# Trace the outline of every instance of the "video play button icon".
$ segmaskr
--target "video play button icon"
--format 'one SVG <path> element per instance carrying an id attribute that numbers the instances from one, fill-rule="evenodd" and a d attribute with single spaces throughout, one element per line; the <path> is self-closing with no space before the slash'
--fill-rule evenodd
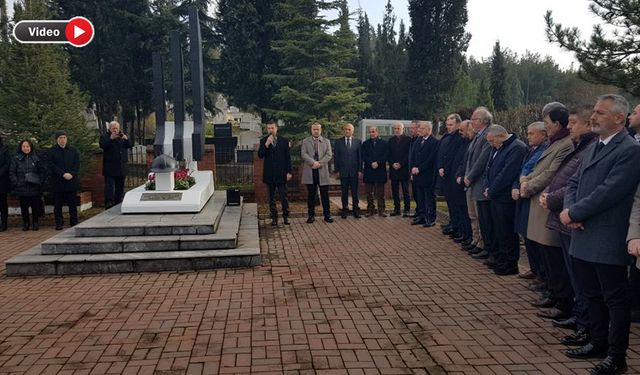
<path id="1" fill-rule="evenodd" d="M 95 34 L 93 25 L 89 20 L 83 17 L 75 17 L 68 21 L 65 30 L 65 35 L 68 42 L 72 45 L 76 47 L 83 47 L 91 42 Z"/>

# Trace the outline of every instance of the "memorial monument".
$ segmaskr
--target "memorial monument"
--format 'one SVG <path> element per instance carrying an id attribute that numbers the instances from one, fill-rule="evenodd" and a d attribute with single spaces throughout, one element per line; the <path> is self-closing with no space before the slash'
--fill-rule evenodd
<path id="1" fill-rule="evenodd" d="M 155 173 L 155 190 L 150 190 L 144 185 L 127 192 L 122 203 L 121 212 L 125 214 L 136 213 L 193 213 L 200 212 L 214 192 L 213 172 L 198 170 L 198 162 L 203 159 L 205 134 L 203 67 L 202 58 L 202 43 L 197 9 L 193 6 L 189 11 L 189 45 L 193 107 L 192 113 L 193 121 L 185 121 L 184 77 L 182 49 L 179 31 L 172 31 L 170 35 L 171 66 L 172 78 L 172 94 L 175 121 L 171 123 L 166 121 L 166 108 L 163 59 L 161 53 L 153 53 L 154 102 L 156 117 L 156 135 L 154 145 L 155 158 L 152 165 L 152 173 Z M 175 190 L 173 174 L 181 163 L 195 181 L 194 185 L 185 190 Z M 165 167 L 172 160 L 176 163 L 169 172 Z"/>

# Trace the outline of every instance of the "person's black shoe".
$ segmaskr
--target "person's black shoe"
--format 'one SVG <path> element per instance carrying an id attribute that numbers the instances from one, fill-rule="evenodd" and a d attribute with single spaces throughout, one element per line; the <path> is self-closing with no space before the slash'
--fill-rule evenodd
<path id="1" fill-rule="evenodd" d="M 367 211 L 364 216 L 367 218 L 368 218 L 375 215 L 375 212 L 371 211 Z"/>
<path id="2" fill-rule="evenodd" d="M 354 210 L 353 214 L 354 218 L 359 219 L 362 217 L 360 211 L 358 210 Z"/>
<path id="3" fill-rule="evenodd" d="M 483 249 L 478 247 L 471 248 L 473 249 L 468 250 L 468 254 L 472 256 L 483 252 L 484 251 Z"/>
<path id="4" fill-rule="evenodd" d="M 632 310 L 631 312 L 631 316 L 630 321 L 633 323 L 640 323 L 640 310 Z"/>
<path id="5" fill-rule="evenodd" d="M 542 299 L 531 303 L 531 306 L 539 308 L 550 308 L 554 306 L 555 306 L 556 302 L 555 300 L 548 298 L 544 298 Z"/>
<path id="6" fill-rule="evenodd" d="M 323 220 L 328 223 L 333 223 L 334 221 L 334 219 L 330 216 L 325 216 Z"/>
<path id="7" fill-rule="evenodd" d="M 494 269 L 494 273 L 499 276 L 506 276 L 515 275 L 519 274 L 519 271 L 517 267 L 513 268 L 496 268 Z"/>
<path id="8" fill-rule="evenodd" d="M 553 326 L 559 328 L 575 330 L 577 327 L 576 323 L 576 319 L 575 317 L 571 317 L 567 319 L 557 320 L 553 320 L 552 323 Z"/>
<path id="9" fill-rule="evenodd" d="M 453 240 L 456 243 L 461 243 L 468 240 L 466 237 L 462 236 L 456 236 L 458 237 L 454 237 Z"/>
<path id="10" fill-rule="evenodd" d="M 28 231 L 30 227 L 30 223 L 28 222 L 23 222 L 22 231 Z"/>
<path id="11" fill-rule="evenodd" d="M 570 314 L 564 311 L 557 308 L 551 308 L 549 309 L 540 311 L 536 313 L 537 316 L 542 318 L 549 319 L 560 319 L 567 318 L 571 315 Z"/>
<path id="12" fill-rule="evenodd" d="M 277 218 L 273 217 L 271 220 L 271 226 L 277 226 Z"/>
<path id="13" fill-rule="evenodd" d="M 607 357 L 607 347 L 595 347 L 593 344 L 589 343 L 583 346 L 565 351 L 565 355 L 570 358 L 577 359 L 584 359 L 603 358 Z"/>
<path id="14" fill-rule="evenodd" d="M 468 237 L 466 238 L 464 239 L 466 240 L 461 241 L 460 244 L 462 246 L 467 246 L 472 244 L 472 239 Z"/>
<path id="15" fill-rule="evenodd" d="M 594 375 L 615 374 L 621 374 L 626 372 L 628 368 L 626 362 L 625 358 L 617 359 L 611 356 L 607 356 L 605 359 L 590 370 L 590 374 Z"/>
<path id="16" fill-rule="evenodd" d="M 435 222 L 429 221 L 428 221 L 423 224 L 423 227 L 432 227 L 436 225 Z"/>
<path id="17" fill-rule="evenodd" d="M 63 229 L 63 226 L 61 225 L 56 225 L 55 228 L 55 230 L 59 231 Z"/>
<path id="18" fill-rule="evenodd" d="M 5 219 L 1 225 L 0 223 L 0 232 L 7 231 L 8 227 L 8 224 L 6 220 Z"/>
<path id="19" fill-rule="evenodd" d="M 424 224 L 426 220 L 417 218 L 411 221 L 411 225 L 417 225 Z"/>
<path id="20" fill-rule="evenodd" d="M 306 219 L 306 223 L 314 223 L 315 221 L 315 217 L 313 216 L 309 216 L 307 220 Z"/>
<path id="21" fill-rule="evenodd" d="M 561 343 L 568 346 L 584 346 L 590 342 L 590 334 L 586 328 L 580 328 L 575 332 L 562 338 Z"/>
<path id="22" fill-rule="evenodd" d="M 379 211 L 378 214 L 379 217 L 387 217 L 387 214 L 383 211 Z"/>
<path id="23" fill-rule="evenodd" d="M 409 212 L 410 211 L 405 211 L 402 215 L 403 218 L 409 217 L 411 216 Z"/>
<path id="24" fill-rule="evenodd" d="M 489 258 L 489 253 L 485 250 L 482 251 L 478 253 L 476 253 L 472 255 L 472 258 L 477 259 L 485 259 Z"/>
<path id="25" fill-rule="evenodd" d="M 389 216 L 393 217 L 397 216 L 400 216 L 401 214 L 399 210 L 395 210 L 389 214 Z"/>
<path id="26" fill-rule="evenodd" d="M 38 221 L 34 221 L 32 225 L 32 230 L 34 231 L 38 231 L 39 229 L 39 223 Z"/>
<path id="27" fill-rule="evenodd" d="M 347 217 L 347 212 L 345 211 L 341 211 L 340 215 L 341 219 L 346 219 Z"/>
<path id="28" fill-rule="evenodd" d="M 470 242 L 471 243 L 465 244 L 460 244 L 462 245 L 462 249 L 468 251 L 474 250 L 476 247 L 476 245 Z"/>
<path id="29" fill-rule="evenodd" d="M 290 222 L 288 217 L 286 216 L 284 216 L 283 219 L 283 224 L 286 225 L 290 225 Z"/>

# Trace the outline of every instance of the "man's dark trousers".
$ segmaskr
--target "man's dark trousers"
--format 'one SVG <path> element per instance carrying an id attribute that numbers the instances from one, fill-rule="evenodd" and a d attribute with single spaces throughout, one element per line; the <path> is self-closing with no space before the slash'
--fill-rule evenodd
<path id="1" fill-rule="evenodd" d="M 270 213 L 272 218 L 277 218 L 276 195 L 276 191 L 280 198 L 282 209 L 283 217 L 289 217 L 289 206 L 287 194 L 287 185 L 283 183 L 284 184 L 268 184 L 269 200 Z"/>
<path id="2" fill-rule="evenodd" d="M 628 294 L 628 266 L 614 265 L 590 262 L 574 258 L 573 265 L 578 287 L 583 294 L 588 305 L 589 323 L 592 344 L 599 347 L 608 347 L 608 354 L 618 359 L 624 356 L 629 345 L 630 313 Z"/>
<path id="3" fill-rule="evenodd" d="M 575 300 L 573 308 L 572 314 L 576 319 L 576 325 L 580 328 L 588 329 L 589 323 L 587 305 L 583 294 L 580 291 L 576 279 L 573 265 L 574 259 L 569 253 L 570 244 L 571 240 L 571 236 L 561 234 L 563 256 L 564 256 L 566 266 L 571 285 L 575 296 Z"/>
<path id="4" fill-rule="evenodd" d="M 69 209 L 70 223 L 71 226 L 78 224 L 77 199 L 77 192 L 53 192 L 54 208 L 54 214 L 55 222 L 56 226 L 63 226 L 63 221 L 62 206 L 67 205 Z"/>
<path id="5" fill-rule="evenodd" d="M 496 269 L 510 270 L 517 269 L 519 256 L 519 239 L 514 230 L 515 208 L 515 201 L 507 201 L 497 200 L 495 201 L 490 201 L 490 205 L 492 213 L 492 218 L 494 234 L 493 241 L 495 252 L 494 256 L 496 264 Z"/>
<path id="6" fill-rule="evenodd" d="M 358 180 L 358 176 L 352 177 L 346 177 L 340 179 L 341 183 L 341 196 L 342 208 L 346 211 L 348 208 L 348 203 L 349 189 L 351 190 L 352 204 L 354 211 L 359 209 Z"/>
<path id="7" fill-rule="evenodd" d="M 409 191 L 408 182 L 407 180 L 391 180 L 392 193 L 394 204 L 394 211 L 399 212 L 401 207 L 401 203 L 399 191 L 401 186 L 403 195 L 404 207 L 404 212 L 408 213 L 410 209 L 410 201 L 411 199 Z"/>
<path id="8" fill-rule="evenodd" d="M 556 307 L 566 313 L 570 313 L 573 308 L 574 295 L 563 253 L 562 248 L 538 244 L 538 248 L 542 255 L 547 273 L 548 284 L 547 286 L 550 290 L 556 301 Z"/>
<path id="9" fill-rule="evenodd" d="M 495 255 L 494 224 L 492 218 L 492 213 L 490 201 L 480 201 L 476 201 L 478 218 L 479 225 L 482 237 L 484 244 L 484 250 L 488 252 L 491 255 Z"/>
<path id="10" fill-rule="evenodd" d="M 124 196 L 124 192 L 125 176 L 105 176 L 105 206 L 109 207 L 113 205 L 116 205 L 122 202 Z"/>
<path id="11" fill-rule="evenodd" d="M 424 186 L 416 185 L 416 199 L 418 207 L 416 211 L 416 216 L 419 217 L 424 218 L 427 223 L 431 223 L 435 222 L 436 218 L 436 210 L 435 199 L 432 199 L 434 195 L 432 187 Z"/>
<path id="12" fill-rule="evenodd" d="M 329 190 L 329 185 L 320 185 L 319 178 L 319 172 L 316 168 L 312 172 L 313 180 L 313 184 L 307 185 L 308 193 L 308 217 L 315 217 L 316 195 L 319 187 L 324 217 L 330 217 L 330 206 L 328 190 Z"/>

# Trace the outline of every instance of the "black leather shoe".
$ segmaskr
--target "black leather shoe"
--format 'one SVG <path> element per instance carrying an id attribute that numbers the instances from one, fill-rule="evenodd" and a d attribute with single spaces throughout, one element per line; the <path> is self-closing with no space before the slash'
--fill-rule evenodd
<path id="1" fill-rule="evenodd" d="M 516 275 L 520 272 L 519 271 L 517 267 L 513 268 L 496 268 L 494 269 L 494 273 L 499 276 L 505 276 Z"/>
<path id="2" fill-rule="evenodd" d="M 617 359 L 611 356 L 607 356 L 605 359 L 590 370 L 590 374 L 594 375 L 615 374 L 621 374 L 627 371 L 627 366 L 625 358 Z"/>
<path id="3" fill-rule="evenodd" d="M 387 215 L 384 211 L 380 211 L 379 213 L 378 211 L 378 216 L 381 217 L 387 217 Z"/>
<path id="4" fill-rule="evenodd" d="M 423 227 L 432 227 L 436 225 L 435 222 L 433 222 L 427 221 L 429 222 L 425 222 L 423 225 Z"/>
<path id="5" fill-rule="evenodd" d="M 418 225 L 423 224 L 425 223 L 424 219 L 414 219 L 413 221 L 412 219 L 411 225 Z"/>
<path id="6" fill-rule="evenodd" d="M 570 314 L 557 308 L 551 308 L 549 309 L 540 311 L 536 313 L 537 316 L 542 318 L 549 319 L 560 319 L 567 318 L 571 315 Z"/>
<path id="7" fill-rule="evenodd" d="M 573 346 L 584 346 L 590 342 L 590 334 L 586 328 L 581 328 L 570 335 L 568 335 L 561 339 L 561 343 L 564 345 Z"/>
<path id="8" fill-rule="evenodd" d="M 401 215 L 400 211 L 394 211 L 388 215 L 392 217 Z"/>
<path id="9" fill-rule="evenodd" d="M 283 224 L 286 225 L 290 225 L 289 218 L 286 216 L 284 216 L 283 219 Z"/>
<path id="10" fill-rule="evenodd" d="M 567 350 L 565 353 L 566 357 L 577 359 L 582 359 L 603 358 L 607 357 L 607 347 L 596 347 L 589 343 L 585 345 L 577 348 Z"/>
<path id="11" fill-rule="evenodd" d="M 460 242 L 460 245 L 464 247 L 464 246 L 468 246 L 471 245 L 472 241 L 472 239 L 470 238 L 466 238 L 466 239 Z"/>
<path id="12" fill-rule="evenodd" d="M 548 298 L 544 298 L 542 299 L 531 303 L 531 306 L 539 308 L 550 308 L 554 306 L 555 306 L 556 302 L 555 300 Z"/>
<path id="13" fill-rule="evenodd" d="M 483 252 L 484 251 L 483 249 L 478 247 L 475 247 L 468 251 L 468 254 L 472 256 Z"/>
<path id="14" fill-rule="evenodd" d="M 334 219 L 330 216 L 326 216 L 325 218 L 324 216 L 324 221 L 328 223 L 333 223 L 334 221 Z"/>
<path id="15" fill-rule="evenodd" d="M 30 227 L 30 224 L 28 222 L 24 222 L 23 224 L 22 231 L 28 231 Z"/>
<path id="16" fill-rule="evenodd" d="M 354 218 L 359 219 L 362 217 L 360 211 L 358 210 L 354 210 L 353 214 Z"/>
<path id="17" fill-rule="evenodd" d="M 489 253 L 485 250 L 484 250 L 480 252 L 472 255 L 472 258 L 477 259 L 485 259 L 489 258 Z"/>
<path id="18" fill-rule="evenodd" d="M 34 221 L 32 225 L 32 230 L 34 231 L 38 231 L 39 229 L 39 223 L 38 221 Z"/>
<path id="19" fill-rule="evenodd" d="M 455 231 L 451 228 L 446 228 L 448 229 L 443 229 L 442 231 L 443 235 L 451 235 L 455 233 Z"/>
<path id="20" fill-rule="evenodd" d="M 494 258 L 490 256 L 490 257 L 486 259 L 482 264 L 490 268 L 495 268 L 497 264 L 496 265 L 495 259 L 492 259 Z"/>
<path id="21" fill-rule="evenodd" d="M 367 211 L 364 216 L 367 218 L 375 215 L 375 213 L 371 211 Z"/>
<path id="22" fill-rule="evenodd" d="M 8 224 L 6 220 L 1 224 L 0 225 L 0 232 L 7 231 L 8 227 Z"/>
<path id="23" fill-rule="evenodd" d="M 55 228 L 55 230 L 59 231 L 63 229 L 63 226 L 61 225 L 56 225 Z"/>
<path id="24" fill-rule="evenodd" d="M 632 323 L 640 323 L 640 310 L 634 310 L 632 311 L 631 312 L 631 319 L 630 319 Z"/>
<path id="25" fill-rule="evenodd" d="M 469 244 L 462 244 L 462 249 L 467 251 L 471 251 L 477 248 L 476 245 L 470 242 Z"/>
<path id="26" fill-rule="evenodd" d="M 276 219 L 275 217 L 271 219 L 271 225 L 273 226 L 277 226 L 277 217 Z"/>
<path id="27" fill-rule="evenodd" d="M 315 221 L 315 217 L 313 216 L 309 216 L 306 222 L 307 223 L 314 223 Z"/>
<path id="28" fill-rule="evenodd" d="M 567 319 L 557 320 L 553 320 L 552 323 L 553 326 L 559 328 L 575 330 L 577 327 L 576 323 L 576 319 L 575 317 L 571 317 Z"/>
<path id="29" fill-rule="evenodd" d="M 347 217 L 347 212 L 348 211 L 345 210 L 341 211 L 340 217 L 343 219 L 346 219 Z"/>

